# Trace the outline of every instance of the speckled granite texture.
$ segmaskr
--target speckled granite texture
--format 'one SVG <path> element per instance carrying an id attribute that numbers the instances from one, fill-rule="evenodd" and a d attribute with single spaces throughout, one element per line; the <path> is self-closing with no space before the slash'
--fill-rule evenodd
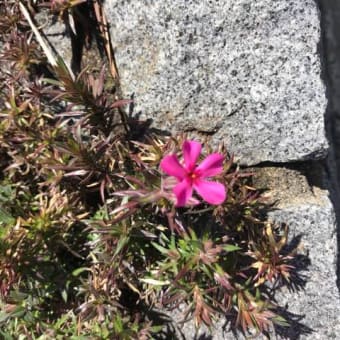
<path id="1" fill-rule="evenodd" d="M 286 305 L 290 314 L 286 315 L 292 319 L 291 327 L 287 328 L 283 333 L 289 339 L 319 340 L 340 339 L 340 317 L 338 304 L 340 300 L 339 291 L 336 284 L 337 276 L 337 223 L 334 203 L 335 195 L 329 193 L 333 184 L 329 180 L 328 174 L 325 167 L 325 163 L 311 163 L 299 164 L 290 169 L 277 168 L 262 169 L 273 190 L 273 198 L 279 202 L 278 209 L 270 213 L 271 219 L 288 225 L 290 229 L 290 242 L 294 243 L 300 241 L 299 248 L 300 256 L 295 264 L 299 271 L 299 278 L 292 279 L 296 282 L 295 291 L 284 288 L 276 295 L 282 306 Z"/>
<path id="2" fill-rule="evenodd" d="M 293 206 L 287 207 L 273 214 L 274 219 L 286 223 L 290 226 L 292 236 L 301 235 L 301 244 L 308 257 L 310 264 L 305 272 L 306 278 L 306 285 L 299 291 L 290 293 L 288 289 L 282 289 L 280 293 L 276 296 L 280 302 L 288 307 L 288 311 L 299 317 L 295 319 L 300 322 L 293 322 L 291 327 L 288 328 L 285 333 L 289 339 L 317 340 L 340 339 L 340 335 L 339 292 L 336 286 L 336 255 L 337 251 L 336 236 L 336 224 L 333 206 L 325 194 L 322 201 L 318 204 L 312 204 L 308 201 L 298 206 Z"/>
<path id="3" fill-rule="evenodd" d="M 155 127 L 174 132 L 186 131 L 199 135 L 210 135 L 214 142 L 225 141 L 231 150 L 236 153 L 244 164 L 254 164 L 265 161 L 285 162 L 289 161 L 322 158 L 327 153 L 327 142 L 324 134 L 325 90 L 320 77 L 321 70 L 318 49 L 320 34 L 319 12 L 314 0 L 289 1 L 285 0 L 222 0 L 218 1 L 186 0 L 105 0 L 105 8 L 110 25 L 115 55 L 121 78 L 122 89 L 125 96 L 135 95 L 135 112 L 153 119 Z"/>

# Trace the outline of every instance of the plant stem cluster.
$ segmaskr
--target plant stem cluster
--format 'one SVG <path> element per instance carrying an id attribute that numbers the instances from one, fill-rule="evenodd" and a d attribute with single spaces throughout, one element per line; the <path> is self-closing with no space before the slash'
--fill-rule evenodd
<path id="1" fill-rule="evenodd" d="M 253 187 L 250 174 L 240 170 L 223 146 L 219 148 L 216 180 L 223 185 L 217 204 L 208 194 L 204 195 L 218 205 L 210 205 L 196 199 L 193 205 L 187 197 L 180 206 L 176 206 L 175 183 L 160 170 L 160 163 L 169 153 L 181 159 L 185 136 L 165 137 L 145 132 L 145 123 L 126 115 L 121 108 L 130 102 L 117 98 L 112 79 L 106 79 L 107 69 L 103 66 L 102 71 L 94 75 L 85 69 L 74 79 L 61 59 L 55 67 L 49 64 L 21 13 L 17 1 L 7 1 L 6 8 L 1 7 L 0 31 L 2 51 L 1 55 L 0 92 L 0 231 L 0 335 L 6 339 L 22 336 L 32 339 L 54 338 L 127 339 L 147 339 L 164 335 L 170 321 L 161 313 L 182 307 L 184 322 L 193 319 L 198 328 L 202 323 L 212 328 L 217 318 L 224 317 L 233 329 L 246 333 L 252 330 L 264 334 L 285 323 L 273 298 L 273 292 L 278 285 L 289 284 L 294 270 L 292 263 L 294 252 L 286 253 L 287 227 L 270 224 L 265 215 L 269 207 Z M 206 144 L 204 155 L 211 154 Z"/>

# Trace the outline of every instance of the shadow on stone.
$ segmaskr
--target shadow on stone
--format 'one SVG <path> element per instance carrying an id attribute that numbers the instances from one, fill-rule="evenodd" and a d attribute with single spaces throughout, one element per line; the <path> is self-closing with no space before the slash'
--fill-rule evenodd
<path id="1" fill-rule="evenodd" d="M 329 187 L 330 195 L 330 199 L 333 205 L 336 217 L 338 253 L 339 253 L 340 235 L 339 225 L 340 220 L 339 191 L 339 182 L 340 176 L 339 172 L 340 160 L 340 80 L 340 33 L 338 24 L 340 17 L 340 2 L 335 0 L 315 0 L 319 8 L 321 15 L 321 40 L 318 47 L 322 63 L 322 77 L 326 87 L 326 94 L 328 101 L 327 109 L 325 115 L 326 134 L 330 145 L 329 155 L 327 161 L 327 168 L 331 183 Z M 340 291 L 340 265 L 339 256 L 337 256 L 337 264 L 336 271 L 337 279 L 336 281 L 338 290 Z"/>
<path id="2" fill-rule="evenodd" d="M 163 329 L 159 332 L 158 333 L 153 335 L 153 339 L 158 340 L 165 340 L 172 339 L 181 340 L 185 340 L 185 338 L 178 326 L 175 323 L 167 314 L 162 312 L 158 310 L 147 310 L 146 314 L 149 320 L 151 320 L 153 325 L 155 326 L 162 325 Z"/>
<path id="3" fill-rule="evenodd" d="M 302 254 L 296 254 L 292 260 L 290 264 L 295 268 L 291 273 L 290 281 L 283 285 L 279 286 L 279 288 L 285 286 L 291 292 L 296 292 L 304 289 L 308 280 L 308 276 L 306 273 L 311 263 L 310 259 L 309 259 L 308 255 Z M 303 236 L 302 234 L 294 237 L 289 243 L 283 250 L 283 255 L 287 255 L 295 251 L 301 243 Z"/>
<path id="4" fill-rule="evenodd" d="M 213 340 L 212 336 L 210 335 L 203 334 L 199 336 L 194 338 L 194 340 Z"/>
<path id="5" fill-rule="evenodd" d="M 313 329 L 310 328 L 305 325 L 301 322 L 304 318 L 305 317 L 304 315 L 300 315 L 294 314 L 290 312 L 285 309 L 280 309 L 280 313 L 289 323 L 289 327 L 275 326 L 275 331 L 278 336 L 283 339 L 296 340 L 300 339 L 301 336 L 311 335 L 313 333 Z"/>
<path id="6" fill-rule="evenodd" d="M 144 138 L 146 134 L 151 135 L 153 134 L 161 136 L 171 136 L 171 133 L 169 131 L 156 128 L 152 127 L 153 120 L 150 118 L 145 120 L 140 117 L 144 114 L 140 111 L 135 113 L 134 93 L 130 97 L 131 102 L 128 107 L 127 112 L 127 120 L 129 127 L 130 131 L 129 138 L 137 140 L 140 140 Z"/>
<path id="7" fill-rule="evenodd" d="M 282 289 L 286 288 L 290 293 L 304 290 L 308 279 L 307 271 L 311 262 L 308 255 L 301 254 L 297 254 L 288 265 L 292 265 L 294 269 L 291 273 L 290 281 L 282 282 L 273 288 L 271 292 L 268 293 L 268 296 L 272 294 L 271 298 L 275 301 L 275 296 L 278 291 L 282 294 Z M 276 310 L 277 314 L 283 317 L 289 325 L 287 326 L 274 325 L 275 333 L 283 339 L 297 340 L 303 335 L 311 334 L 313 330 L 302 322 L 306 315 L 296 314 L 289 311 L 287 307 L 277 307 Z M 283 255 L 287 255 L 295 251 L 300 244 L 304 235 L 301 234 L 294 237 L 287 245 L 282 252 Z"/>

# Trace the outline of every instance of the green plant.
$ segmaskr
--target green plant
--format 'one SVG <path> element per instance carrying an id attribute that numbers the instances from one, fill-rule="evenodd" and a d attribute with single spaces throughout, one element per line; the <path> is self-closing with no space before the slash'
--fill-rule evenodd
<path id="1" fill-rule="evenodd" d="M 34 339 L 52 338 L 147 339 L 164 330 L 165 320 L 154 315 L 160 310 L 169 310 L 185 305 L 184 321 L 194 318 L 197 328 L 203 323 L 211 327 L 216 318 L 225 316 L 232 326 L 246 333 L 251 330 L 266 333 L 273 327 L 286 323 L 272 297 L 271 287 L 290 283 L 295 252 L 286 253 L 288 228 L 275 225 L 266 220 L 267 205 L 258 191 L 252 187 L 251 174 L 240 169 L 222 145 L 219 150 L 216 180 L 228 190 L 212 205 L 188 197 L 176 208 L 176 179 L 167 176 L 159 170 L 162 159 L 171 154 L 181 159 L 186 136 L 164 137 L 140 132 L 141 123 L 126 116 L 121 108 L 131 102 L 117 98 L 112 79 L 105 79 L 106 65 L 96 77 L 86 69 L 74 78 L 61 59 L 50 65 L 21 14 L 17 1 L 10 1 L 3 14 L 0 25 L 4 49 L 0 59 L 6 65 L 1 72 L 0 152 L 3 174 L 0 179 L 0 299 L 1 303 L 0 326 L 2 336 L 7 340 L 19 335 Z M 199 174 L 197 168 L 185 176 L 194 180 Z"/>

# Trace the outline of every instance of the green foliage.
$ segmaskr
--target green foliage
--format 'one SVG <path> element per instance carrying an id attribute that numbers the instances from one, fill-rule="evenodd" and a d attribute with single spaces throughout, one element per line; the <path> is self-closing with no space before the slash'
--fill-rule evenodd
<path id="1" fill-rule="evenodd" d="M 184 321 L 194 318 L 197 328 L 203 323 L 211 327 L 215 319 L 224 315 L 232 326 L 246 333 L 251 330 L 266 333 L 276 325 L 285 324 L 268 289 L 279 284 L 289 284 L 294 267 L 292 263 L 295 252 L 285 253 L 288 228 L 274 225 L 266 220 L 266 205 L 257 190 L 252 187 L 251 174 L 241 171 L 222 146 L 219 151 L 225 155 L 224 172 L 218 179 L 228 187 L 228 200 L 218 207 L 202 204 L 186 208 L 175 208 L 170 180 L 160 173 L 159 162 L 169 151 L 179 154 L 185 136 L 166 138 L 145 133 L 143 123 L 128 117 L 120 108 L 130 102 L 117 99 L 111 79 L 105 80 L 106 67 L 96 76 L 85 70 L 74 79 L 61 60 L 57 66 L 48 65 L 21 14 L 16 1 L 10 1 L 2 14 L 0 26 L 4 51 L 1 56 L 1 63 L 7 66 L 1 70 L 0 117 L 0 164 L 3 174 L 0 178 L 0 334 L 5 339 L 21 338 L 40 339 L 147 339 L 164 330 L 165 320 L 155 316 L 156 311 L 173 309 L 185 304 Z M 79 2 L 57 2 L 66 10 Z"/>

